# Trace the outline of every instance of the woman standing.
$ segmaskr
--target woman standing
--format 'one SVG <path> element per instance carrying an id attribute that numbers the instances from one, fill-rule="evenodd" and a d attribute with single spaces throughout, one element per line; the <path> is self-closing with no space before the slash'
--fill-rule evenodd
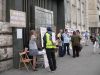
<path id="1" fill-rule="evenodd" d="M 58 53 L 59 57 L 63 57 L 63 49 L 62 51 L 63 43 L 63 35 L 62 37 L 63 30 L 61 28 L 57 36 L 58 44 L 59 49 Z"/>
<path id="2" fill-rule="evenodd" d="M 37 71 L 36 68 L 36 58 L 38 54 L 38 50 L 36 42 L 36 37 L 37 39 L 36 34 L 37 33 L 33 30 L 31 30 L 30 34 L 29 47 L 29 55 L 32 56 L 33 56 L 33 70 L 36 71 Z"/>
<path id="3" fill-rule="evenodd" d="M 90 38 L 92 43 L 93 43 L 93 46 L 95 44 L 96 40 L 96 35 L 92 34 Z"/>

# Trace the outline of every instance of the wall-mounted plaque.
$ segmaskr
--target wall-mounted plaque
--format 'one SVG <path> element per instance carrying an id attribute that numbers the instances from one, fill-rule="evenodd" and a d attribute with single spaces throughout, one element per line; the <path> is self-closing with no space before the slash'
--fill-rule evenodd
<path id="1" fill-rule="evenodd" d="M 10 27 L 26 27 L 26 13 L 21 11 L 14 10 L 10 10 Z"/>

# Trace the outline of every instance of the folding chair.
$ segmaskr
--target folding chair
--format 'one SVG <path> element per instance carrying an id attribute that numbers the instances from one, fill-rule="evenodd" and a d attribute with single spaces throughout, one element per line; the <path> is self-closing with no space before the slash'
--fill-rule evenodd
<path id="1" fill-rule="evenodd" d="M 28 65 L 29 63 L 32 67 L 32 62 L 31 64 L 32 59 L 29 59 L 28 55 L 26 54 L 30 51 L 22 51 L 24 52 L 19 52 L 20 57 L 19 68 L 20 70 L 21 66 L 21 64 L 22 62 L 24 66 L 27 70 L 28 72 L 29 70 Z"/>

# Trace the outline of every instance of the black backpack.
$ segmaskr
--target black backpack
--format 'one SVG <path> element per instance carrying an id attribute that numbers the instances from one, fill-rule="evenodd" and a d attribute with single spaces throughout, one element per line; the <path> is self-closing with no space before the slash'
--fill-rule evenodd
<path id="1" fill-rule="evenodd" d="M 64 41 L 64 39 L 62 35 L 61 36 L 61 40 Z"/>
<path id="2" fill-rule="evenodd" d="M 46 48 L 46 32 L 43 37 L 43 48 Z"/>

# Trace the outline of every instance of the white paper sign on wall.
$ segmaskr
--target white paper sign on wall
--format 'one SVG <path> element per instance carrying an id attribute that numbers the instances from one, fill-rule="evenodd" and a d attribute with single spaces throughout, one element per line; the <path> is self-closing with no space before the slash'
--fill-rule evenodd
<path id="1" fill-rule="evenodd" d="M 17 29 L 17 39 L 22 39 L 22 29 Z"/>

